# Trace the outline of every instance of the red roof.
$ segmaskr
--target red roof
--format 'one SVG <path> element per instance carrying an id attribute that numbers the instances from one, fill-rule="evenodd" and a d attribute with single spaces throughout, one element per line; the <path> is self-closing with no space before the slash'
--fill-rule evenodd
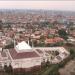
<path id="1" fill-rule="evenodd" d="M 17 59 L 28 58 L 39 57 L 39 55 L 35 52 L 34 51 L 30 52 L 26 52 L 16 53 L 18 52 L 14 49 L 10 49 L 9 51 L 11 56 L 13 59 Z"/>
<path id="2" fill-rule="evenodd" d="M 47 39 L 46 38 L 45 43 L 54 43 L 54 39 L 50 38 L 52 39 Z"/>
<path id="3" fill-rule="evenodd" d="M 55 37 L 55 38 L 46 39 L 45 42 L 46 43 L 54 43 L 63 41 L 65 40 L 59 37 Z"/>
<path id="4" fill-rule="evenodd" d="M 54 40 L 56 42 L 64 41 L 64 39 L 59 37 L 55 37 Z"/>
<path id="5" fill-rule="evenodd" d="M 43 53 L 40 49 L 36 49 L 37 52 L 42 53 Z"/>

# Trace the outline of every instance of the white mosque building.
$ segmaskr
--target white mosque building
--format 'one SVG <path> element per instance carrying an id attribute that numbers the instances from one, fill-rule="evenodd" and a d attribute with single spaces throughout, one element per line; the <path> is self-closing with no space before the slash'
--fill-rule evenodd
<path id="1" fill-rule="evenodd" d="M 23 41 L 19 43 L 14 47 L 16 48 L 12 48 L 8 50 L 9 49 L 1 51 L 0 54 L 0 66 L 4 67 L 2 66 L 7 65 L 8 67 L 11 63 L 11 65 L 13 69 L 24 68 L 27 70 L 34 67 L 38 67 L 39 66 L 40 67 L 41 66 L 41 62 L 42 62 L 44 58 L 45 62 L 48 60 L 51 62 L 49 63 L 58 63 L 67 57 L 68 57 L 69 53 L 70 52 L 66 51 L 63 47 L 41 47 L 33 48 L 30 46 L 24 41 Z M 59 53 L 59 55 L 55 56 L 55 58 L 51 53 L 55 51 L 58 51 Z M 54 58 L 52 61 L 51 56 L 53 56 Z"/>
<path id="2" fill-rule="evenodd" d="M 20 44 L 19 42 L 17 46 L 16 44 L 16 47 L 9 50 L 8 50 L 1 52 L 1 55 L 0 56 L 2 60 L 1 61 L 2 66 L 7 65 L 8 65 L 9 67 L 10 63 L 13 69 L 21 68 L 25 68 L 26 69 L 31 68 L 36 66 L 37 67 L 41 65 L 41 58 L 29 45 L 24 41 L 23 40 Z"/>

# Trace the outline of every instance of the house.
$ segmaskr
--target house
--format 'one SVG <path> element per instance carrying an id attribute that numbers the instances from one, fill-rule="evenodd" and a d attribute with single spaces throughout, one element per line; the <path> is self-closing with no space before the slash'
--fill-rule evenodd
<path id="1" fill-rule="evenodd" d="M 75 44 L 75 38 L 71 37 L 68 37 L 67 42 L 71 44 Z"/>
<path id="2" fill-rule="evenodd" d="M 54 44 L 58 42 L 63 42 L 65 40 L 59 37 L 55 37 L 53 38 L 48 38 L 50 39 L 46 38 L 45 43 L 46 44 Z"/>

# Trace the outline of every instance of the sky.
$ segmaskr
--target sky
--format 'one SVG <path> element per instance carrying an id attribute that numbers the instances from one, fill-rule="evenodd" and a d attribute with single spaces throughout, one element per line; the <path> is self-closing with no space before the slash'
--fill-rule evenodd
<path id="1" fill-rule="evenodd" d="M 46 9 L 51 10 L 62 10 L 71 11 L 75 11 L 75 1 L 13 1 L 7 0 L 9 1 L 0 1 L 0 9 L 45 9 L 48 10 Z"/>

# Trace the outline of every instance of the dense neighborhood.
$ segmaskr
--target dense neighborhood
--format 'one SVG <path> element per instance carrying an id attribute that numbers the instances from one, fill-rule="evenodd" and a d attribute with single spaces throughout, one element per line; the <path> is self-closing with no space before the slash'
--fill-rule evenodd
<path id="1" fill-rule="evenodd" d="M 18 10 L 14 9 L 16 10 L 0 10 L 0 72 L 5 75 L 7 74 L 8 75 L 60 75 L 62 73 L 58 74 L 59 71 L 58 71 L 61 67 L 63 64 L 63 66 L 69 61 L 74 59 L 75 53 L 75 17 L 74 12 L 60 11 L 56 11 L 44 10 Z M 56 68 L 54 71 L 55 66 Z M 62 14 L 60 13 L 62 12 Z M 57 72 L 56 70 L 57 69 Z M 46 71 L 48 72 L 45 72 Z M 54 74 L 55 73 L 57 74 Z"/>

